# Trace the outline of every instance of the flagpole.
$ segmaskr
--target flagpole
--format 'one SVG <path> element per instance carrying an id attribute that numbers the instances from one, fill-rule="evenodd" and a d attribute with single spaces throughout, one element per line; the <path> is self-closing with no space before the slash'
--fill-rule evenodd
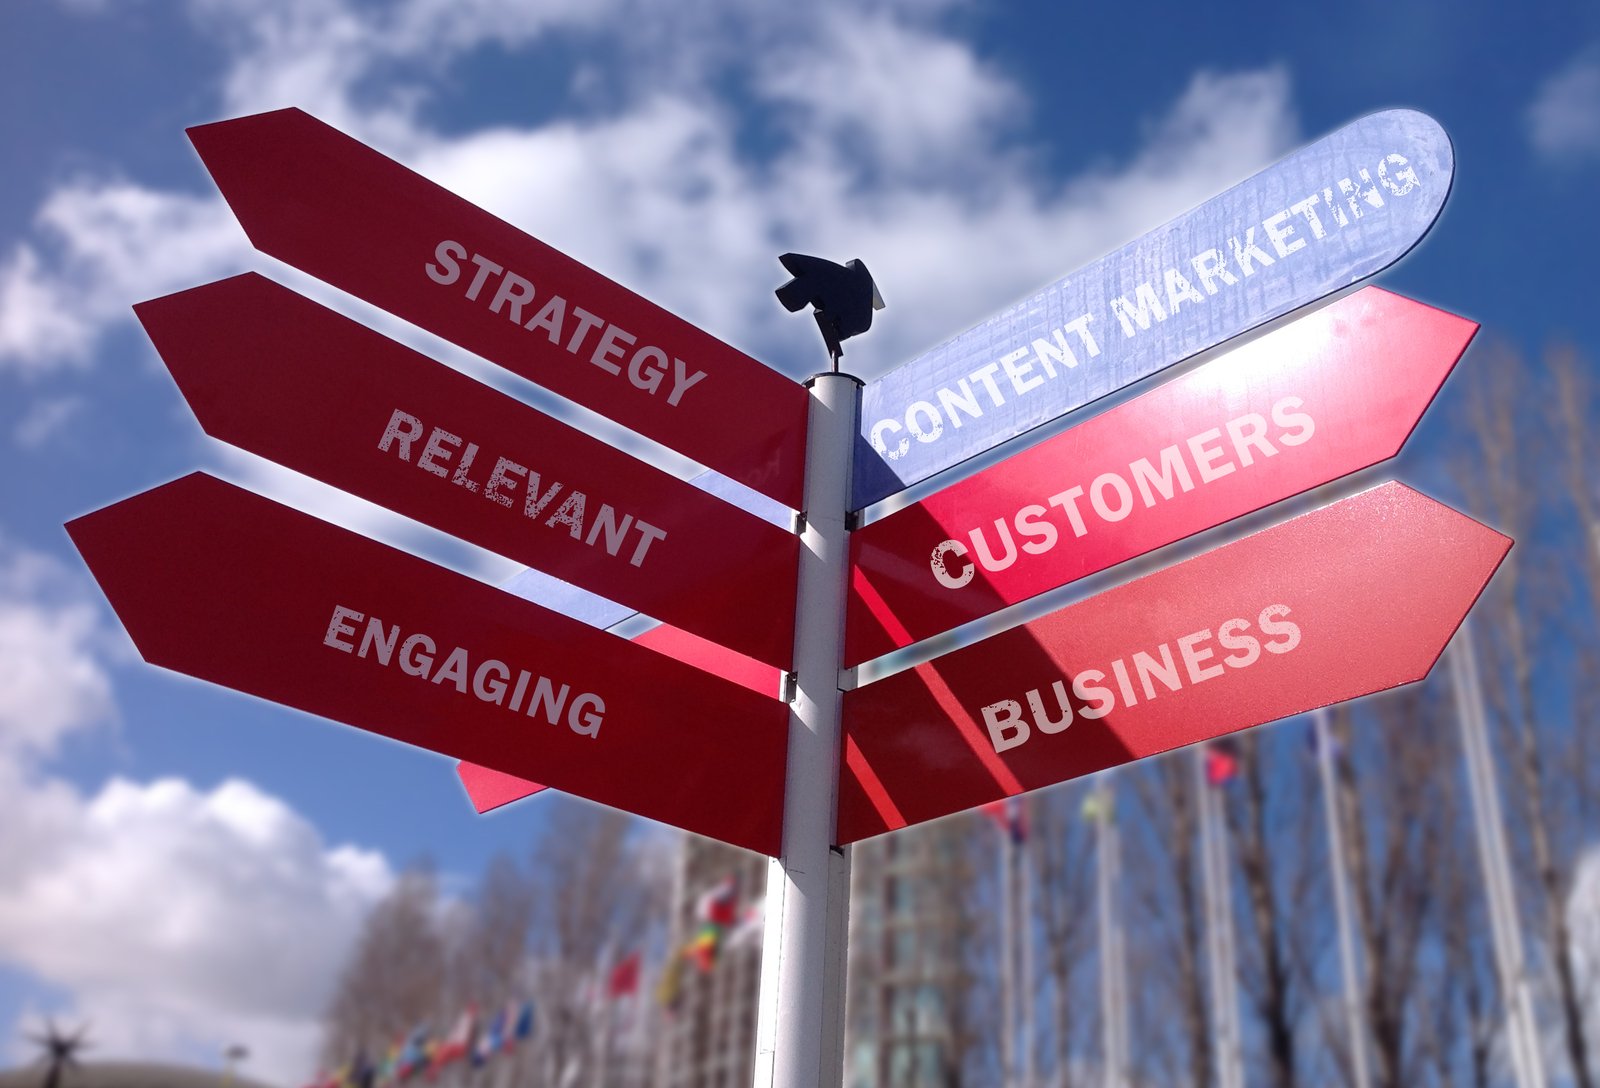
<path id="1" fill-rule="evenodd" d="M 1033 883 L 1033 869 L 1030 859 L 1033 823 L 1029 813 L 1030 801 L 1024 797 L 1015 799 L 1018 821 L 1014 828 L 1020 830 L 1021 838 L 1017 855 L 1020 871 L 1019 938 L 1018 942 L 1021 972 L 1022 1088 L 1035 1088 L 1034 1044 L 1035 1034 L 1033 958 L 1031 954 Z"/>
<path id="2" fill-rule="evenodd" d="M 1545 1088 L 1545 1079 L 1528 973 L 1521 943 L 1520 923 L 1510 869 L 1497 779 L 1488 740 L 1481 685 L 1469 618 L 1463 621 L 1449 647 L 1451 673 L 1468 774 L 1480 860 L 1484 875 L 1496 960 L 1507 1017 L 1507 1033 L 1518 1088 Z"/>
<path id="3" fill-rule="evenodd" d="M 1014 935 L 1013 869 L 1012 862 L 1013 844 L 1008 826 L 1001 830 L 1001 848 L 998 854 L 1001 901 L 1001 949 L 1001 996 L 1002 1018 L 1000 1045 L 1001 1083 L 1004 1088 L 1014 1088 L 1015 1014 L 1014 1001 L 1015 979 L 1013 949 Z"/>
<path id="4" fill-rule="evenodd" d="M 1205 744 L 1193 749 L 1193 758 L 1208 955 L 1211 977 L 1213 1033 L 1216 1039 L 1215 1058 L 1219 1088 L 1243 1088 L 1237 989 L 1237 970 L 1228 864 L 1227 833 L 1217 789 L 1210 784 L 1206 768 L 1207 754 Z"/>
<path id="5" fill-rule="evenodd" d="M 1343 831 L 1339 811 L 1328 709 L 1313 710 L 1312 716 L 1327 830 L 1330 874 L 1333 887 L 1343 994 L 1354 1088 L 1369 1088 L 1364 1009 L 1361 993 L 1363 981 L 1355 947 L 1351 891 L 1344 863 Z"/>
<path id="6" fill-rule="evenodd" d="M 1100 925 L 1103 1074 L 1104 1088 L 1126 1088 L 1127 1044 L 1125 1021 L 1126 990 L 1124 956 L 1115 892 L 1120 870 L 1120 848 L 1113 813 L 1114 795 L 1108 783 L 1096 787 L 1096 829 L 1099 921 Z"/>
<path id="7" fill-rule="evenodd" d="M 763 955 L 754 1084 L 759 1088 L 829 1088 L 841 1084 L 843 1073 L 843 1020 L 849 851 L 833 849 L 842 694 L 839 684 L 848 565 L 846 514 L 862 382 L 851 375 L 828 371 L 811 377 L 803 519 L 795 634 L 795 664 L 784 794 L 782 854 L 769 869 L 767 929 Z"/>

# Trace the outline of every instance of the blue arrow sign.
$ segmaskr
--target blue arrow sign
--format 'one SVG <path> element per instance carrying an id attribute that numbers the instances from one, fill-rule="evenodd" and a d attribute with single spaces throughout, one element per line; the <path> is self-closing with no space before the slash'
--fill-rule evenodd
<path id="1" fill-rule="evenodd" d="M 1317 141 L 1184 215 L 1068 276 L 868 385 L 864 390 L 853 486 L 853 508 L 860 509 L 1107 394 L 1380 271 L 1408 252 L 1434 223 L 1447 197 L 1454 169 L 1450 139 L 1436 122 L 1417 111 L 1391 110 L 1369 115 Z"/>

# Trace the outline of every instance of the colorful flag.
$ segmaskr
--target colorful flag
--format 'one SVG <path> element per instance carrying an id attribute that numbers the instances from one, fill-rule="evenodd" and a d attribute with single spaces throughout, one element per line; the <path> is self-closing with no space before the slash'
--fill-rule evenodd
<path id="1" fill-rule="evenodd" d="M 447 1036 L 442 1040 L 432 1054 L 431 1069 L 436 1070 L 468 1056 L 471 1051 L 476 1021 L 476 1005 L 470 1005 L 460 1013 L 454 1026 Z"/>
<path id="2" fill-rule="evenodd" d="M 502 1009 L 494 1015 L 478 1038 L 473 1050 L 472 1062 L 474 1066 L 481 1066 L 501 1048 L 508 1017 L 507 1011 Z"/>
<path id="3" fill-rule="evenodd" d="M 656 988 L 656 998 L 659 1004 L 669 1012 L 675 1010 L 682 995 L 682 969 L 683 957 L 682 952 L 670 955 L 664 967 Z"/>
<path id="4" fill-rule="evenodd" d="M 1212 742 L 1205 747 L 1205 774 L 1208 784 L 1213 787 L 1222 786 L 1236 776 L 1238 769 L 1238 757 L 1233 744 L 1225 742 Z"/>
<path id="5" fill-rule="evenodd" d="M 606 989 L 606 996 L 611 999 L 626 995 L 636 994 L 638 990 L 641 964 L 639 952 L 635 951 L 624 958 L 614 966 L 610 973 Z"/>
<path id="6" fill-rule="evenodd" d="M 1103 788 L 1093 788 L 1085 796 L 1081 806 L 1080 813 L 1082 818 L 1087 821 L 1111 820 L 1114 815 L 1114 810 L 1111 800 L 1109 791 Z"/>
<path id="7" fill-rule="evenodd" d="M 708 973 L 714 968 L 721 939 L 722 927 L 712 923 L 705 923 L 684 949 L 685 956 L 692 961 L 703 974 Z"/>
<path id="8" fill-rule="evenodd" d="M 993 821 L 1000 830 L 1008 835 L 1013 844 L 1020 845 L 1026 841 L 1028 832 L 1026 807 L 1020 798 L 1010 797 L 981 806 L 982 813 Z"/>
<path id="9" fill-rule="evenodd" d="M 516 1041 L 521 1042 L 525 1041 L 532 1036 L 534 1028 L 534 1007 L 531 1000 L 524 1000 L 518 1010 L 513 1033 Z"/>
<path id="10" fill-rule="evenodd" d="M 730 949 L 757 946 L 762 942 L 764 935 L 764 899 L 747 906 L 740 916 L 739 921 L 725 939 L 724 946 Z"/>
<path id="11" fill-rule="evenodd" d="M 734 877 L 730 874 L 700 896 L 697 902 L 697 915 L 704 922 L 723 927 L 731 926 L 736 919 L 737 907 L 737 885 Z"/>

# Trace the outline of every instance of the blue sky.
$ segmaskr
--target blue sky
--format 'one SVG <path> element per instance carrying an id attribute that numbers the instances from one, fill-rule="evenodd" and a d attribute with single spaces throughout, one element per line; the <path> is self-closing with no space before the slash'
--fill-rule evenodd
<path id="1" fill-rule="evenodd" d="M 1378 283 L 1470 317 L 1529 354 L 1559 338 L 1600 359 L 1593 314 L 1594 195 L 1600 178 L 1600 6 L 1542 3 L 1537 19 L 1499 4 L 1175 5 L 1134 16 L 1118 5 L 912 3 L 751 5 L 735 1 L 559 0 L 536 4 L 411 0 L 376 7 L 347 0 L 21 1 L 0 8 L 0 452 L 0 788 L 0 1048 L 15 1037 L 14 1022 L 47 1012 L 94 1017 L 104 1050 L 209 1057 L 237 1037 L 254 1040 L 261 1072 L 288 1080 L 304 1069 L 326 987 L 363 912 L 405 862 L 424 853 L 464 884 L 495 850 L 519 851 L 559 803 L 531 802 L 486 819 L 472 816 L 446 760 L 141 666 L 66 542 L 64 520 L 195 468 L 206 468 L 494 582 L 508 566 L 206 440 L 132 320 L 131 303 L 246 269 L 258 268 L 520 396 L 527 387 L 250 251 L 182 135 L 186 125 L 293 104 L 310 110 L 797 378 L 818 367 L 816 333 L 772 300 L 785 249 L 867 260 L 890 306 L 847 360 L 868 379 L 1366 111 L 1402 105 L 1432 113 L 1456 142 L 1456 189 L 1430 239 Z M 1451 384 L 1401 464 L 1417 480 L 1436 481 Z"/>

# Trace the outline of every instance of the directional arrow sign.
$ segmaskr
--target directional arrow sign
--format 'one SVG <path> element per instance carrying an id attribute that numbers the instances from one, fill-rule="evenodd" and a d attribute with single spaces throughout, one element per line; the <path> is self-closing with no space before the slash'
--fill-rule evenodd
<path id="1" fill-rule="evenodd" d="M 208 434 L 781 668 L 791 664 L 799 538 L 257 275 L 247 274 L 141 304 L 134 309 Z"/>
<path id="2" fill-rule="evenodd" d="M 556 787 L 567 792 L 773 856 L 779 848 L 787 715 L 786 705 L 488 586 L 199 473 L 193 474 L 73 521 L 67 530 L 146 661 L 275 702 Z"/>
<path id="3" fill-rule="evenodd" d="M 631 641 L 697 667 L 761 694 L 771 696 L 777 693 L 781 675 L 780 670 L 759 664 L 681 630 L 663 624 L 636 635 Z M 476 810 L 481 814 L 543 791 L 547 786 L 463 761 L 457 765 L 457 772 Z"/>
<path id="4" fill-rule="evenodd" d="M 969 621 L 1396 455 L 1476 331 L 1477 324 L 1370 286 L 1268 334 L 1162 386 L 852 534 L 853 564 L 845 665 L 853 665 Z"/>
<path id="5" fill-rule="evenodd" d="M 798 384 L 545 244 L 299 110 L 287 109 L 191 128 L 188 134 L 255 247 L 652 438 L 792 507 L 799 505 L 807 398 Z"/>
<path id="6" fill-rule="evenodd" d="M 861 508 L 1093 400 L 1384 269 L 1410 250 L 1434 223 L 1450 188 L 1454 159 L 1446 133 L 1429 117 L 1406 109 L 1372 114 L 1301 150 L 1168 224 L 1082 269 L 865 387 L 855 465 L 854 506 Z"/>
<path id="7" fill-rule="evenodd" d="M 1389 483 L 1248 537 L 844 696 L 845 749 L 841 779 L 837 840 L 850 842 L 1304 711 L 1418 680 L 1426 674 L 1511 545 L 1511 540 L 1397 483 Z"/>

